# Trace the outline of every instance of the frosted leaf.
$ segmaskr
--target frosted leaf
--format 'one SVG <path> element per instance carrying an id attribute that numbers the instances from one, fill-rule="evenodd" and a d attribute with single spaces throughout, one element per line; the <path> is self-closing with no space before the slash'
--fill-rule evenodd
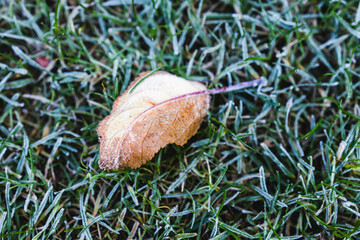
<path id="1" fill-rule="evenodd" d="M 152 159 L 159 150 L 169 144 L 174 143 L 181 146 L 185 144 L 197 131 L 206 112 L 210 105 L 210 96 L 201 92 L 206 91 L 206 87 L 201 83 L 189 81 L 166 72 L 157 72 L 147 77 L 147 73 L 143 73 L 131 83 L 127 90 L 115 100 L 111 114 L 101 121 L 97 130 L 100 143 L 100 167 L 108 170 L 113 169 L 123 169 L 129 167 L 134 169 L 139 167 L 146 162 Z"/>

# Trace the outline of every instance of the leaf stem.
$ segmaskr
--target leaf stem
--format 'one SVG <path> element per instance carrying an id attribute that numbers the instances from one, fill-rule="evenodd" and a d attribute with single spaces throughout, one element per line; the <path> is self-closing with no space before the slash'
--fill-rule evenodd
<path id="1" fill-rule="evenodd" d="M 263 85 L 265 85 L 267 81 L 266 80 L 263 76 L 258 79 L 240 83 L 234 85 L 221 88 L 214 88 L 196 92 L 194 92 L 182 95 L 169 100 L 175 100 L 180 98 L 194 96 L 194 95 L 213 94 L 219 94 L 219 93 L 235 91 L 246 88 L 258 86 Z"/>
<path id="2" fill-rule="evenodd" d="M 264 77 L 260 77 L 259 79 L 249 81 L 240 83 L 234 85 L 216 89 L 217 88 L 210 89 L 203 91 L 204 93 L 209 94 L 216 94 L 224 92 L 229 92 L 238 90 L 246 88 L 258 86 L 263 85 L 267 82 L 266 81 Z M 202 92 L 197 92 L 200 93 Z"/>

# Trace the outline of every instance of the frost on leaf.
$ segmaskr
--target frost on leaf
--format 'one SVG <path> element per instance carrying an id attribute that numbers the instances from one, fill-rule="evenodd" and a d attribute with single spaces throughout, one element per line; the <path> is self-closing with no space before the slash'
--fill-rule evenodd
<path id="1" fill-rule="evenodd" d="M 191 94 L 198 92 L 205 91 L 206 87 L 201 83 L 189 81 L 166 72 L 157 72 L 147 77 L 147 73 L 143 73 L 131 83 L 127 90 L 115 100 L 111 114 L 101 121 L 97 130 L 100 143 L 100 167 L 108 170 L 113 169 L 124 169 L 128 167 L 135 169 L 153 158 L 156 153 L 167 145 L 173 143 L 182 146 L 196 133 L 200 126 L 202 120 L 210 103 L 210 98 L 209 94 Z"/>

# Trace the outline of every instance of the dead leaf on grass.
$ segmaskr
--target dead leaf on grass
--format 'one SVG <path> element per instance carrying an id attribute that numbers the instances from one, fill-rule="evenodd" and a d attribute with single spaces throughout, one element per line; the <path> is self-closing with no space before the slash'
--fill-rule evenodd
<path id="1" fill-rule="evenodd" d="M 97 130 L 100 143 L 100 167 L 108 170 L 113 169 L 124 169 L 128 167 L 135 169 L 153 158 L 156 153 L 167 145 L 173 143 L 182 146 L 196 133 L 206 112 L 210 105 L 210 95 L 202 93 L 207 90 L 204 85 L 198 82 L 189 81 L 166 72 L 157 72 L 150 75 L 147 72 L 140 75 L 128 88 L 124 93 L 115 100 L 111 114 L 101 121 Z"/>

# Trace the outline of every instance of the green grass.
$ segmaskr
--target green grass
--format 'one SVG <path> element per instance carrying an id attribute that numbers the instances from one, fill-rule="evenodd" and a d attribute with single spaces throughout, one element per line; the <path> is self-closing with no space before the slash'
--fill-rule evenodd
<path id="1" fill-rule="evenodd" d="M 360 6 L 358 1 L 242 1 L 237 0 L 205 1 L 128 0 L 116 1 L 42 1 L 0 0 L 0 239 L 293 239 L 360 239 L 360 106 Z M 255 88 L 213 96 L 209 114 L 198 133 L 183 147 L 171 145 L 160 151 L 153 160 L 135 170 L 105 172 L 98 167 L 99 151 L 96 129 L 98 123 L 109 113 L 113 101 L 139 73 L 159 68 L 185 78 L 200 81 L 210 87 L 223 87 L 263 76 L 269 83 L 259 91 Z M 50 59 L 48 67 L 42 67 L 39 57 Z"/>

